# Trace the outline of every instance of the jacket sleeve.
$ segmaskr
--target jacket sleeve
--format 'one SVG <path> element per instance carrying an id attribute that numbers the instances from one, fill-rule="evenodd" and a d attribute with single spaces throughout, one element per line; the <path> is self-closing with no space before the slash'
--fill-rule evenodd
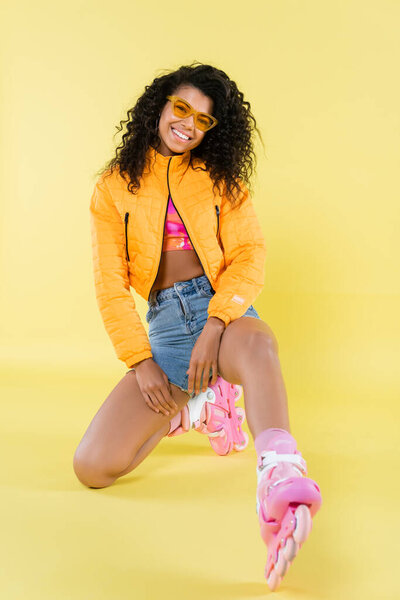
<path id="1" fill-rule="evenodd" d="M 135 302 L 130 290 L 128 270 L 128 264 L 126 259 L 124 223 L 113 201 L 109 189 L 101 175 L 95 185 L 90 204 L 90 220 L 92 245 L 93 268 L 96 299 L 104 325 L 114 347 L 117 357 L 124 362 L 128 368 L 139 361 L 153 356 L 149 339 L 135 306 Z"/>
<path id="2" fill-rule="evenodd" d="M 226 267 L 218 281 L 216 292 L 210 300 L 208 308 L 208 318 L 215 316 L 223 320 L 226 326 L 232 321 L 242 316 L 260 293 L 264 285 L 264 274 L 266 254 L 266 245 L 264 236 L 247 187 L 242 180 L 238 180 L 243 193 L 241 204 L 233 207 L 226 197 L 222 196 L 220 215 L 220 237 L 223 247 Z"/>

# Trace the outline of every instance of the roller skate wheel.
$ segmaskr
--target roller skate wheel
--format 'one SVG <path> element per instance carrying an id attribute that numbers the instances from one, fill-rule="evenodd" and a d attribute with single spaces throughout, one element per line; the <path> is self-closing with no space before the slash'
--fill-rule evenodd
<path id="1" fill-rule="evenodd" d="M 293 532 L 293 538 L 296 543 L 300 545 L 306 540 L 311 530 L 312 526 L 312 518 L 309 509 L 305 504 L 302 504 L 297 507 L 295 512 L 296 524 L 295 528 Z"/>
<path id="2" fill-rule="evenodd" d="M 217 454 L 221 456 L 225 456 L 229 454 L 230 453 L 232 449 L 232 445 L 230 443 L 224 444 L 222 447 L 221 445 L 217 443 L 213 443 L 213 439 L 210 439 L 210 442 L 211 446 L 216 453 Z"/>
<path id="3" fill-rule="evenodd" d="M 299 546 L 293 539 L 293 537 L 289 537 L 287 540 L 286 544 L 282 551 L 287 561 L 292 561 L 298 552 Z"/>
<path id="4" fill-rule="evenodd" d="M 237 415 L 239 422 L 239 423 L 243 423 L 243 422 L 245 418 L 245 410 L 241 407 L 237 407 L 236 410 Z"/>
<path id="5" fill-rule="evenodd" d="M 275 569 L 281 578 L 282 577 L 283 577 L 287 570 L 289 565 L 282 550 L 280 550 L 278 554 L 278 558 L 275 564 Z"/>
<path id="6" fill-rule="evenodd" d="M 244 450 L 247 446 L 249 442 L 249 437 L 247 433 L 248 432 L 242 432 L 243 435 L 245 439 L 244 440 L 242 443 L 234 443 L 234 445 L 233 446 L 236 451 L 240 451 Z"/>
<path id="7" fill-rule="evenodd" d="M 235 399 L 235 403 L 237 402 L 241 394 L 241 387 L 235 386 L 235 392 L 234 390 Z"/>
<path id="8" fill-rule="evenodd" d="M 286 574 L 288 570 L 291 563 L 290 561 L 285 561 L 285 567 L 281 574 L 282 579 Z"/>
<path id="9" fill-rule="evenodd" d="M 273 568 L 268 578 L 267 577 L 267 582 L 269 587 L 272 591 L 276 589 L 279 585 L 282 579 L 279 574 L 276 570 L 277 569 Z"/>
<path id="10" fill-rule="evenodd" d="M 211 432 L 207 434 L 209 438 L 211 438 L 222 437 L 226 435 L 225 431 L 222 429 L 215 432 Z"/>

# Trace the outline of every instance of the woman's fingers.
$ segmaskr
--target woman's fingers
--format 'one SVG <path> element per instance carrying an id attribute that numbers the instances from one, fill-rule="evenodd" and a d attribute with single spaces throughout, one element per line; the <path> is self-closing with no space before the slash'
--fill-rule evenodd
<path id="1" fill-rule="evenodd" d="M 168 377 L 158 364 L 151 359 L 140 362 L 141 367 L 136 370 L 136 374 L 139 386 L 146 403 L 154 410 L 169 416 L 171 412 L 175 412 L 179 409 L 172 395 L 171 388 Z"/>
<path id="2" fill-rule="evenodd" d="M 160 413 L 160 409 L 154 404 L 150 396 L 146 393 L 143 394 L 146 403 L 151 409 L 157 413 Z"/>
<path id="3" fill-rule="evenodd" d="M 206 391 L 209 383 L 210 375 L 210 370 L 212 370 L 212 384 L 215 384 L 218 377 L 217 366 L 217 361 L 212 361 L 214 362 L 193 363 L 187 372 L 189 374 L 188 383 L 188 390 L 190 394 L 193 390 L 196 394 L 196 395 L 200 393 L 200 386 L 202 375 L 203 373 L 203 383 L 201 389 L 202 392 Z"/>
<path id="4" fill-rule="evenodd" d="M 217 361 L 213 361 L 212 364 L 212 378 L 211 385 L 215 385 L 218 377 L 218 370 Z"/>
<path id="5" fill-rule="evenodd" d="M 196 370 L 195 387 L 195 391 L 196 395 L 200 393 L 200 386 L 201 382 L 202 374 L 205 373 L 205 364 L 207 363 L 198 363 L 197 369 Z M 203 388 L 205 383 L 204 381 L 205 377 L 203 374 Z"/>
<path id="6" fill-rule="evenodd" d="M 160 390 L 154 389 L 149 393 L 149 394 L 154 405 L 160 409 L 163 414 L 168 415 L 170 409 L 163 396 Z"/>
<path id="7" fill-rule="evenodd" d="M 204 367 L 203 378 L 202 392 L 204 392 L 207 390 L 208 386 L 209 379 L 210 377 L 211 363 L 207 362 L 206 362 Z"/>
<path id="8" fill-rule="evenodd" d="M 167 405 L 169 411 L 173 411 L 178 410 L 178 406 L 173 398 L 168 385 L 164 385 L 160 390 L 161 394 L 163 394 L 164 401 L 168 404 Z"/>
<path id="9" fill-rule="evenodd" d="M 170 416 L 171 412 L 179 409 L 173 398 L 169 393 L 167 388 L 164 384 L 161 388 L 153 390 L 152 398 L 155 403 L 166 415 Z"/>
<path id="10" fill-rule="evenodd" d="M 193 363 L 189 368 L 189 382 L 188 386 L 189 392 L 194 392 L 196 388 L 197 380 L 197 372 L 200 367 L 198 367 L 196 363 Z M 197 391 L 196 394 L 198 393 Z"/>
<path id="11" fill-rule="evenodd" d="M 193 383 L 194 375 L 193 370 L 191 365 L 190 364 L 188 371 L 187 369 L 188 379 L 188 391 L 190 394 L 193 390 Z"/>

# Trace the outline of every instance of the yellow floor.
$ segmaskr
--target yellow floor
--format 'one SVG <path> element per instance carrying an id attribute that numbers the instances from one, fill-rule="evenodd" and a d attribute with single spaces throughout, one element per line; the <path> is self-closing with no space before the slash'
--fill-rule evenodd
<path id="1" fill-rule="evenodd" d="M 206 437 L 193 431 L 184 436 L 164 439 L 136 470 L 104 489 L 88 489 L 77 480 L 71 466 L 74 450 L 100 402 L 115 384 L 114 374 L 62 371 L 17 366 L 2 371 L 1 453 L 3 465 L 1 489 L 1 597 L 10 600 L 25 598 L 30 600 L 93 599 L 247 599 L 271 595 L 263 576 L 266 551 L 259 534 L 255 506 L 255 453 L 252 439 L 246 451 L 219 458 L 213 451 Z M 297 396 L 290 399 L 292 429 L 311 475 L 320 484 L 324 504 L 314 520 L 312 533 L 300 551 L 276 594 L 283 598 L 381 599 L 400 597 L 397 581 L 395 548 L 398 537 L 399 486 L 395 479 L 398 474 L 398 444 L 397 415 L 383 408 L 376 397 L 338 397 L 332 391 L 315 398 Z M 367 415 L 367 427 L 359 425 L 360 409 Z"/>

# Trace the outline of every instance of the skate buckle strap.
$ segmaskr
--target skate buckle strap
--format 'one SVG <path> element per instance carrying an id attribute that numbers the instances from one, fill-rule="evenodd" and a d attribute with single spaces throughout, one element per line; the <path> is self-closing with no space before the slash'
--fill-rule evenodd
<path id="1" fill-rule="evenodd" d="M 257 490 L 261 482 L 267 475 L 271 468 L 275 467 L 281 462 L 291 463 L 298 471 L 300 476 L 306 475 L 306 462 L 300 454 L 282 454 L 275 451 L 263 451 L 260 456 L 261 462 L 261 466 L 257 466 Z M 274 487 L 288 479 L 288 477 L 284 477 L 270 483 L 268 487 L 270 488 Z M 258 497 L 258 493 L 256 493 L 256 512 L 259 513 L 260 503 Z"/>
<path id="2" fill-rule="evenodd" d="M 190 420 L 190 429 L 200 420 L 201 414 L 202 409 L 206 401 L 211 403 L 215 403 L 215 392 L 208 387 L 205 392 L 201 392 L 195 396 L 189 399 L 187 405 L 189 410 Z"/>
<path id="3" fill-rule="evenodd" d="M 262 465 L 258 467 L 258 471 L 264 471 L 264 469 L 268 470 L 274 466 L 277 466 L 279 462 L 287 462 L 293 464 L 297 468 L 299 468 L 302 474 L 306 475 L 307 472 L 306 467 L 306 463 L 303 457 L 299 454 L 288 454 L 278 453 L 273 450 L 271 451 L 263 451 L 260 456 L 261 456 Z"/>

